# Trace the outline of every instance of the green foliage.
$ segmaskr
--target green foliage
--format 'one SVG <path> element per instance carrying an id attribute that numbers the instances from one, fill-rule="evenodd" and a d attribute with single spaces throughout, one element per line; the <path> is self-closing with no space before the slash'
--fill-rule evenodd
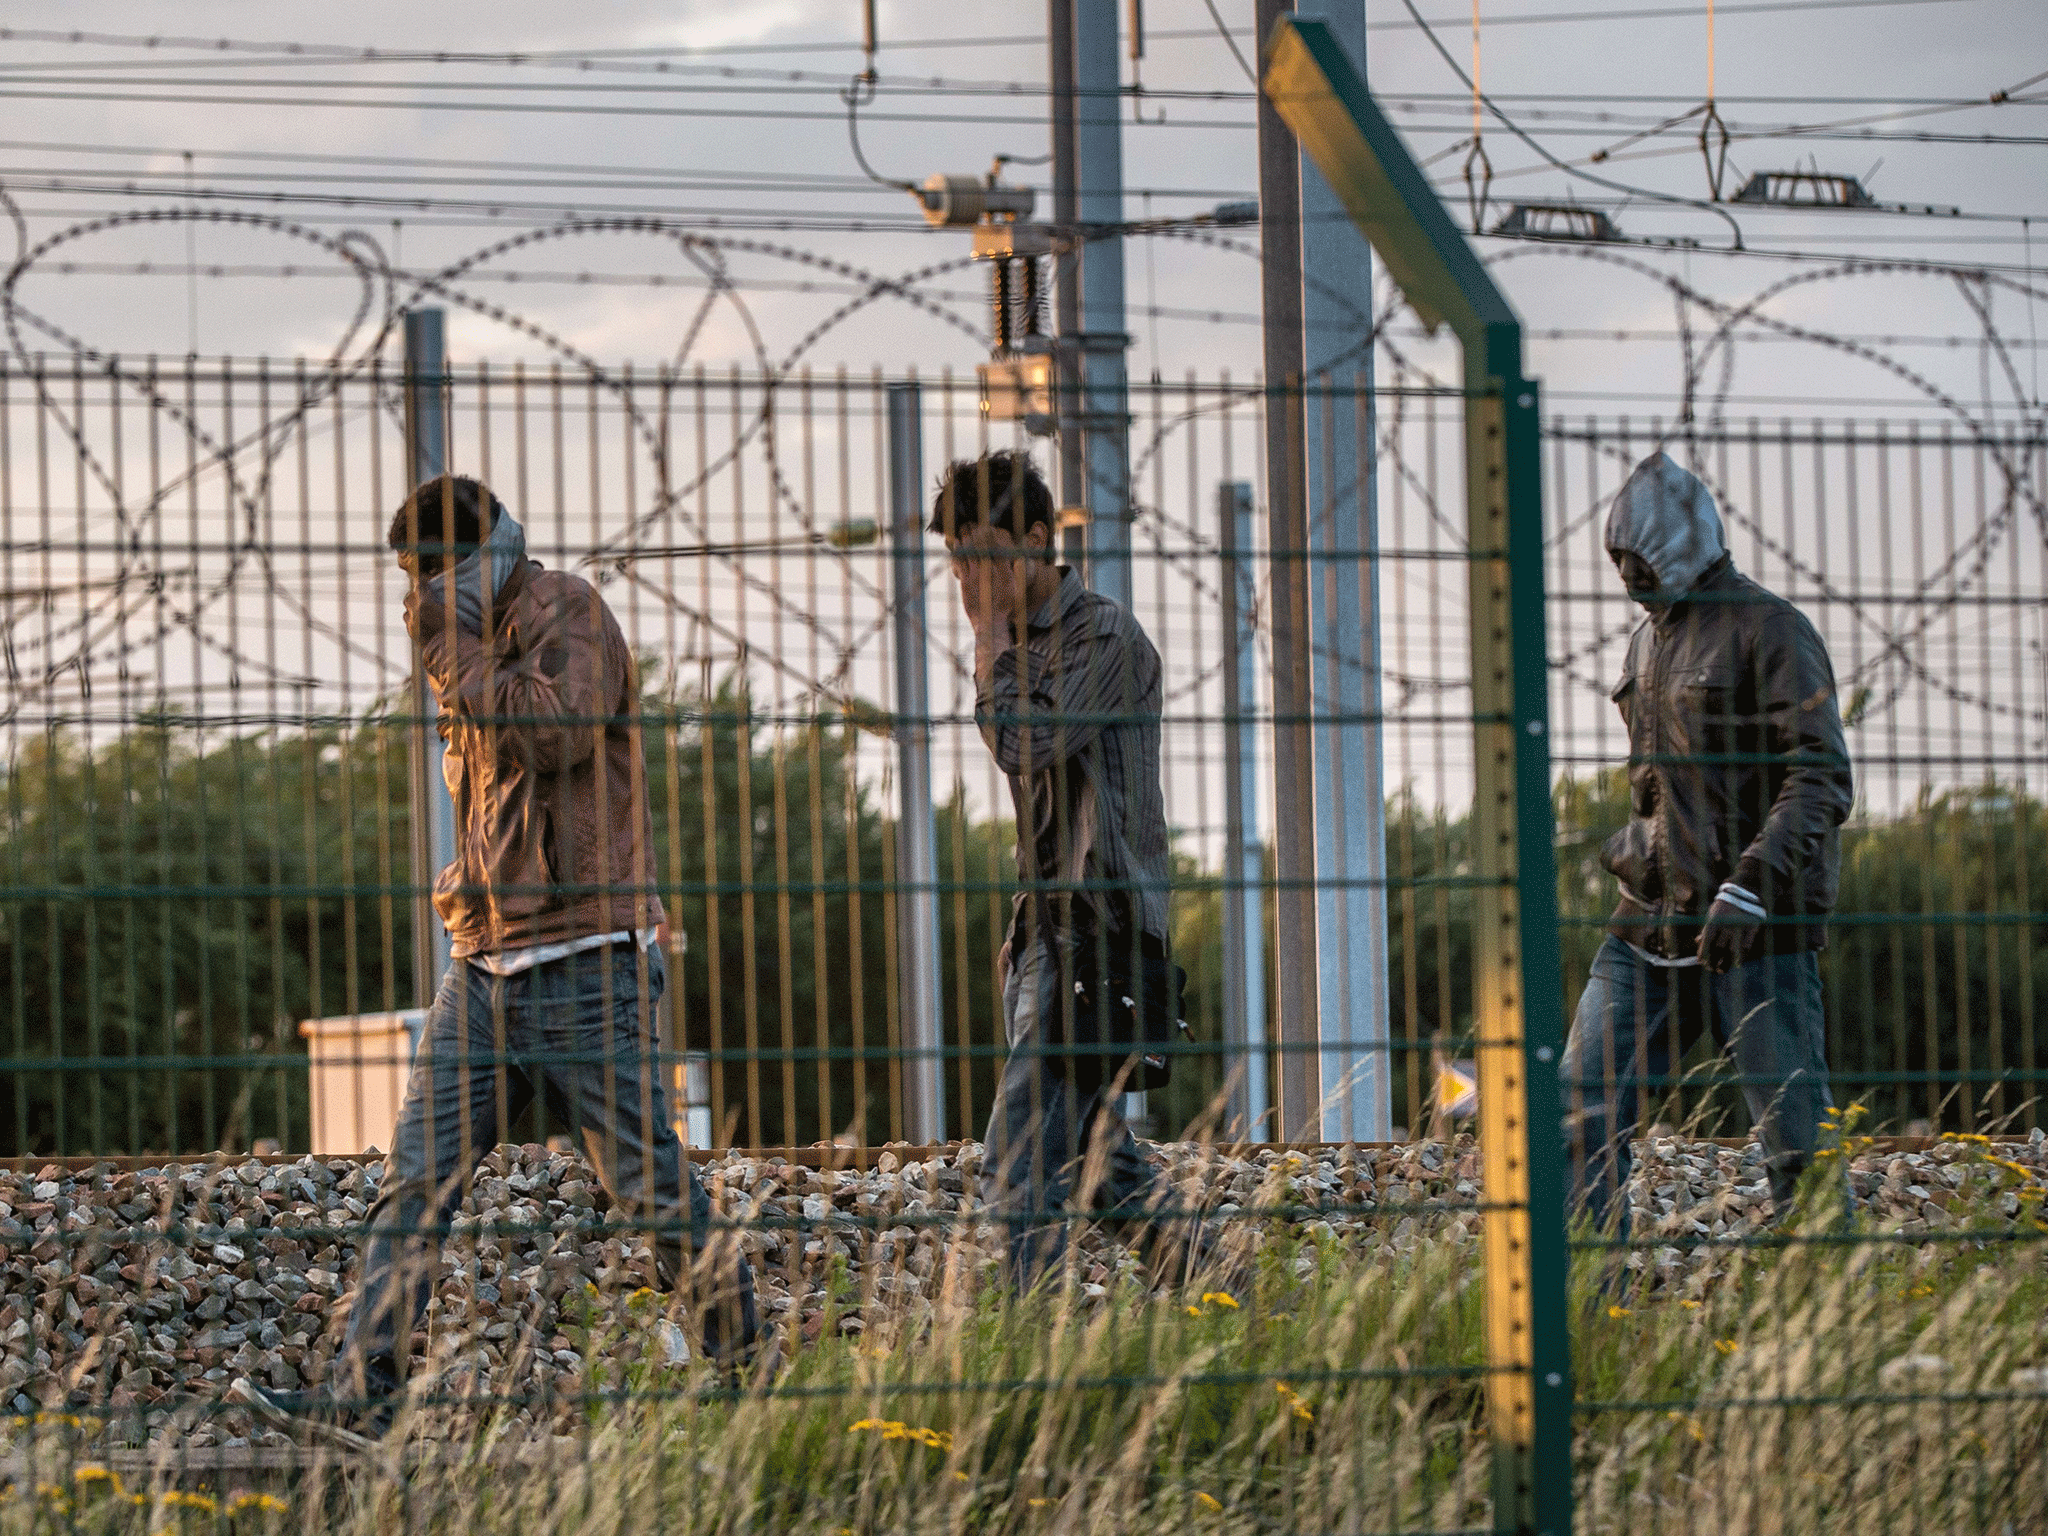
<path id="1" fill-rule="evenodd" d="M 1896 817 L 1859 816 L 1843 829 L 1840 891 L 1822 968 L 1829 1018 L 1828 1059 L 1837 1076 L 1837 1098 L 1865 1098 L 1885 1129 L 1973 1128 L 2019 1116 L 2042 1088 L 2038 1014 L 2048 1005 L 2048 808 L 2022 791 L 1995 784 L 1926 793 Z M 1599 846 L 1629 815 L 1625 773 L 1617 768 L 1591 779 L 1563 781 L 1555 793 L 1567 1008 L 1575 1002 L 1616 900 L 1615 881 L 1597 865 Z M 1703 1098 L 1708 1113 L 1738 1128 L 1746 1122 L 1730 1089 Z M 1683 1066 L 1697 1070 L 1712 1054 L 1704 1041 Z M 1701 1106 L 1679 1103 L 1666 1116 L 1680 1122 Z"/>
<path id="2" fill-rule="evenodd" d="M 322 1013 L 382 1010 L 411 1003 L 410 926 L 406 910 L 406 760 L 403 736 L 374 718 L 352 728 L 206 739 L 176 721 L 145 722 L 96 751 L 56 728 L 21 749 L 0 787 L 0 875 L 7 893 L 0 914 L 0 1025 L 15 1060 L 54 1064 L 9 1071 L 0 1090 L 0 1147 L 41 1152 L 246 1147 L 262 1136 L 306 1145 L 306 1085 L 297 1022 Z M 125 1058 L 152 1062 L 138 1070 L 112 1065 Z"/>
<path id="3" fill-rule="evenodd" d="M 176 720 L 149 720 L 91 751 L 79 735 L 56 728 L 21 747 L 0 784 L 0 1025 L 17 1068 L 0 1087 L 0 1148 L 38 1152 L 237 1149 L 266 1136 L 302 1148 L 308 1133 L 300 1019 L 411 1005 L 405 734 L 375 715 L 345 726 L 221 737 Z M 902 1134 L 890 1111 L 895 1084 L 894 826 L 859 773 L 856 724 L 840 719 L 767 720 L 731 686 L 710 698 L 648 696 L 645 737 L 657 883 L 688 949 L 670 984 L 671 1041 L 720 1053 L 715 1109 L 736 1142 L 774 1146 L 848 1134 L 871 1145 Z M 2018 792 L 1992 786 L 1927 795 L 1896 818 L 1863 818 L 1845 830 L 1840 913 L 1826 960 L 1833 1067 L 1891 1126 L 1936 1118 L 1953 1127 L 2019 1111 L 2041 1073 L 2035 1016 L 2048 993 L 2048 809 Z M 1391 1031 L 1396 1051 L 1395 1120 L 1418 1131 L 1428 1124 L 1431 1043 L 1469 1037 L 1472 999 L 1469 826 L 1407 788 L 1388 801 Z M 939 807 L 940 913 L 950 1134 L 978 1136 L 1001 1061 L 996 958 L 1008 920 L 1012 872 L 1007 821 L 977 819 L 960 794 Z M 1222 900 L 1216 881 L 1184 852 L 1173 860 L 1175 953 L 1189 973 L 1188 1014 L 1198 1046 L 1151 1105 L 1160 1134 L 1211 1124 L 1224 1085 Z M 1566 1008 L 1576 1000 L 1615 894 L 1596 853 L 1628 812 L 1623 774 L 1561 781 L 1555 796 Z M 1708 1094 L 1691 1108 L 1735 1112 L 1733 1094 Z M 1267 977 L 1276 971 L 1268 903 Z"/>

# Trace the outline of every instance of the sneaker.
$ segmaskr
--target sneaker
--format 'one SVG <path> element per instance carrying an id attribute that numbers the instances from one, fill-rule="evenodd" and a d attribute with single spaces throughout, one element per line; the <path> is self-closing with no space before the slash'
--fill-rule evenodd
<path id="1" fill-rule="evenodd" d="M 343 1403 L 325 1391 L 280 1391 L 262 1385 L 245 1376 L 231 1382 L 225 1401 L 246 1408 L 272 1426 L 293 1433 L 304 1433 L 324 1443 L 359 1453 L 376 1450 L 393 1422 L 394 1411 L 388 1402 L 360 1409 Z"/>

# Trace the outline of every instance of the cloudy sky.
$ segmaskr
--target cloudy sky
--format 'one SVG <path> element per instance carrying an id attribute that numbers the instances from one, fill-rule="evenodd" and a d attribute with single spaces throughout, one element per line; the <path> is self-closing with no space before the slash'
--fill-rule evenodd
<path id="1" fill-rule="evenodd" d="M 317 239 L 246 227 L 154 224 L 62 239 L 16 287 L 27 309 L 101 350 L 323 356 L 338 344 L 360 291 L 343 260 L 320 244 L 358 229 L 406 269 L 427 270 L 574 214 L 656 214 L 754 246 L 722 254 L 742 302 L 713 305 L 690 345 L 694 360 L 784 360 L 857 290 L 861 273 L 895 275 L 965 256 L 957 232 L 926 232 L 903 193 L 867 182 L 851 155 L 839 90 L 861 63 L 855 0 L 558 4 L 220 3 L 62 5 L 21 0 L 0 43 L 0 90 L 15 98 L 0 164 L 36 242 L 105 214 L 195 205 L 288 219 Z M 1614 193 L 1551 168 L 1489 115 L 1482 145 L 1493 170 L 1489 226 L 1516 200 L 1575 198 L 1608 211 L 1628 237 L 1697 239 L 1698 253 L 1642 248 L 1620 253 L 1731 301 L 1832 264 L 1765 253 L 1987 265 L 2021 282 L 2048 202 L 2048 85 L 1994 107 L 1989 97 L 2048 67 L 2048 12 L 2032 0 L 1735 0 L 1716 15 L 1710 68 L 1730 144 L 1728 191 L 1751 172 L 1810 164 L 1862 176 L 1876 199 L 1960 208 L 1962 218 L 1751 210 L 1740 219 L 1747 256 L 1716 255 L 1730 231 L 1714 214 Z M 1484 88 L 1552 157 L 1572 163 L 1609 149 L 1598 173 L 1650 193 L 1704 194 L 1696 119 L 1627 143 L 1702 104 L 1710 70 L 1706 8 L 1686 0 L 1521 0 L 1482 6 L 1478 58 Z M 1045 51 L 1038 7 L 882 0 L 880 87 L 862 128 L 871 163 L 891 178 L 985 169 L 994 154 L 1043 154 Z M 452 341 L 463 357 L 544 357 L 557 340 L 601 359 L 670 359 L 690 334 L 706 277 L 671 240 L 642 234 L 543 238 L 480 262 L 459 284 L 467 298 L 512 309 L 542 336 L 457 308 Z M 1202 0 L 1150 0 L 1125 137 L 1129 216 L 1188 214 L 1256 191 L 1249 82 Z M 1649 277 L 1572 252 L 1485 239 L 1527 321 L 1554 406 L 1646 409 L 1675 388 L 1679 369 L 1673 296 Z M 1163 238 L 1129 247 L 1134 376 L 1251 371 L 1258 358 L 1256 263 L 1247 256 Z M 1768 303 L 1771 315 L 1870 343 L 1962 395 L 1984 394 L 1982 325 L 1948 276 L 1813 278 Z M 1470 95 L 1398 0 L 1371 0 L 1369 77 L 1467 225 Z M 1739 348 L 1732 409 L 1907 399 L 1916 390 L 1874 364 L 1808 345 L 1759 338 Z M 962 330 L 895 300 L 868 304 L 809 341 L 804 356 L 822 366 L 971 367 L 979 348 Z M 1990 312 L 2032 394 L 2036 321 L 2023 294 L 1994 288 Z M 1448 52 L 1469 72 L 1475 55 L 1471 16 L 1436 0 L 1416 0 Z M 924 285 L 934 303 L 979 326 L 978 274 L 954 269 Z M 1243 54 L 1255 57 L 1248 0 L 1217 0 Z M 1992 378 L 1993 409 L 2014 403 L 2008 381 Z"/>
<path id="2" fill-rule="evenodd" d="M 648 372 L 665 363 L 967 376 L 984 355 L 982 284 L 959 231 L 930 231 L 905 192 L 869 181 L 853 155 L 841 92 L 863 62 L 856 0 L 562 4 L 99 3 L 88 8 L 18 0 L 0 37 L 0 93 L 12 99 L 0 170 L 33 260 L 16 272 L 13 348 L 318 360 L 361 353 L 384 302 L 361 275 L 374 262 L 398 269 L 400 302 L 439 271 L 455 358 Z M 1370 0 L 1368 77 L 1463 226 L 1494 227 L 1516 201 L 1578 200 L 1642 243 L 1591 250 L 1484 236 L 1478 243 L 1523 314 L 1552 411 L 1603 416 L 1601 446 L 1556 451 L 1548 515 L 1574 535 L 1553 579 L 1555 643 L 1593 763 L 1619 751 L 1605 694 L 1632 617 L 1610 586 L 1593 519 L 1646 439 L 1613 436 L 1672 419 L 1684 367 L 1681 337 L 1717 323 L 1702 303 L 1755 305 L 1707 375 L 1730 418 L 1957 426 L 2039 416 L 2038 227 L 2048 208 L 2048 13 L 2037 0 L 1726 0 L 1713 22 L 1694 0 L 1529 0 L 1482 5 L 1476 63 L 1488 95 L 1540 149 L 1484 118 L 1491 186 L 1469 186 L 1471 95 L 1401 0 Z M 1751 459 L 1729 510 L 1746 566 L 1801 600 L 1838 646 L 1846 683 L 1878 700 L 1869 729 L 1929 731 L 1930 751 L 2012 729 L 2011 751 L 2037 754 L 2048 674 L 2035 493 L 2019 494 L 2019 461 L 1884 459 L 1839 444 Z M 95 453 L 131 456 L 129 491 L 84 479 L 87 505 L 127 540 L 48 563 L 10 536 L 8 582 L 74 582 L 53 627 L 41 602 L 7 615 L 25 686 L 55 701 L 121 672 L 139 689 L 274 687 L 294 709 L 328 696 L 356 705 L 407 671 L 395 571 L 378 591 L 306 552 L 252 472 L 204 491 L 207 548 L 187 559 L 135 553 L 168 525 L 130 510 L 144 430 L 89 407 Z M 788 699 L 888 694 L 883 550 L 781 564 L 773 551 L 643 565 L 608 588 L 642 642 L 693 682 L 751 656 Z M 1045 152 L 1043 15 L 1039 7 L 881 0 L 879 79 L 861 141 L 881 176 L 912 180 Z M 554 423 L 552 512 L 537 467 L 528 527 L 551 559 L 584 560 L 591 539 L 762 538 L 879 509 L 873 417 L 858 403 L 846 431 L 783 441 L 771 486 L 758 432 L 716 493 L 652 514 L 653 465 Z M 1129 218 L 1184 216 L 1256 193 L 1250 0 L 1148 0 L 1143 59 L 1122 61 Z M 1253 420 L 1240 410 L 1234 432 L 1213 412 L 1140 465 L 1139 490 L 1161 558 L 1138 594 L 1187 728 L 1175 819 L 1214 829 L 1218 710 L 1213 481 L 1256 477 Z M 1249 379 L 1260 363 L 1257 230 L 1217 245 L 1163 237 L 1127 242 L 1132 377 Z M 1462 676 L 1461 569 L 1428 561 L 1385 565 L 1389 705 L 1431 716 Z M 1859 176 L 1878 201 L 1958 209 L 1957 215 L 1741 209 L 1739 255 L 1720 213 L 1675 203 L 1708 190 L 1697 140 L 1710 67 L 1734 191 L 1751 173 L 1808 166 Z M 1391 547 L 1457 537 L 1428 496 L 1457 481 L 1455 438 L 1417 428 L 1381 466 L 1381 539 Z M 380 413 L 358 383 L 299 485 L 344 487 L 348 516 L 383 517 L 397 468 L 366 449 Z M 1957 582 L 1997 576 L 2010 590 L 1936 627 L 1929 608 L 1845 597 Z M 935 706 L 965 712 L 957 613 L 936 558 Z M 1389 742 L 1388 777 L 1458 793 L 1441 728 Z M 1458 69 L 1474 68 L 1473 19 L 1442 0 L 1414 0 Z M 61 547 L 73 524 L 18 452 L 14 488 Z M 1449 356 L 1397 316 L 1381 359 L 1445 368 Z M 657 232 L 561 233 L 568 216 L 663 219 Z M 971 730 L 948 729 L 946 774 L 986 770 Z M 198 208 L 221 216 L 198 224 L 135 215 Z M 870 289 L 908 273 L 917 303 Z M 973 403 L 956 396 L 952 423 L 971 432 Z M 193 644 L 169 654 L 155 640 L 183 628 Z"/>

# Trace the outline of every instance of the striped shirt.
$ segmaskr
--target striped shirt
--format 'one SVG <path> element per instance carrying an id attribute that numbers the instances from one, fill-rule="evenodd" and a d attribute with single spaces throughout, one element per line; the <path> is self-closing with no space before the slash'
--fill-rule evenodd
<path id="1" fill-rule="evenodd" d="M 1134 616 L 1117 602 L 1088 590 L 1073 569 L 1061 566 L 1059 588 L 1028 620 L 1022 640 L 1001 653 L 977 694 L 976 723 L 998 766 L 1009 778 L 1018 828 L 1017 863 L 1026 891 L 1018 896 L 1010 935 L 1019 951 L 1018 921 L 1033 893 L 1047 898 L 1045 914 L 1058 929 L 1068 928 L 1070 897 L 1078 892 L 1108 928 L 1121 928 L 1123 914 L 1134 913 L 1142 930 L 1167 940 L 1169 852 L 1161 786 L 1162 667 L 1158 654 Z"/>

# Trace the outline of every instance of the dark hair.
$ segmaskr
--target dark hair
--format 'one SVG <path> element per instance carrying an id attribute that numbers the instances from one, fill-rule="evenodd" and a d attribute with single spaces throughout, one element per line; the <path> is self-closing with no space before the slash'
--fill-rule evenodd
<path id="1" fill-rule="evenodd" d="M 1006 529 L 1020 545 L 1031 527 L 1044 524 L 1050 536 L 1056 531 L 1053 499 L 1046 481 L 1025 453 L 1003 450 L 980 458 L 955 461 L 942 475 L 928 530 L 947 537 L 980 524 Z"/>
<path id="2" fill-rule="evenodd" d="M 444 475 L 418 485 L 394 515 L 387 534 L 389 546 L 403 556 L 413 555 L 422 574 L 432 575 L 440 570 L 444 556 L 458 563 L 479 548 L 500 510 L 496 497 L 478 481 L 470 477 Z"/>

